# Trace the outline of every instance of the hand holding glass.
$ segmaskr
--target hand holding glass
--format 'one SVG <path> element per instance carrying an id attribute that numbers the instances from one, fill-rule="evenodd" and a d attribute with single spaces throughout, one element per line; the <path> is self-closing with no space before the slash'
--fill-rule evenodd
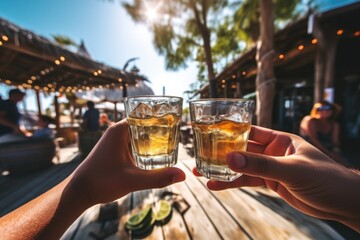
<path id="1" fill-rule="evenodd" d="M 194 137 L 194 142 L 196 165 L 198 171 L 207 178 L 222 181 L 232 181 L 241 175 L 230 170 L 227 165 L 226 158 L 227 154 L 232 151 L 246 151 L 248 138 L 251 126 L 251 122 L 254 108 L 254 101 L 242 99 L 203 99 L 190 102 L 190 113 Z"/>
<path id="2" fill-rule="evenodd" d="M 179 129 L 181 121 L 182 107 L 182 103 L 183 99 L 179 97 L 163 96 L 138 96 L 136 97 L 128 97 L 124 98 L 125 110 L 128 123 L 130 127 L 132 152 L 137 166 L 142 169 L 148 170 L 165 167 L 171 167 L 177 163 L 179 136 Z"/>

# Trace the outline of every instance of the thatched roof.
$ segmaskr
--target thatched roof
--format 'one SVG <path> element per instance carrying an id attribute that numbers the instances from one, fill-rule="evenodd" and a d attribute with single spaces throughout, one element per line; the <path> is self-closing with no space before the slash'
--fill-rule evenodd
<path id="1" fill-rule="evenodd" d="M 57 91 L 76 91 L 80 89 L 84 90 L 95 87 L 120 87 L 125 84 L 132 86 L 143 80 L 146 80 L 146 77 L 118 69 L 93 60 L 82 53 L 75 53 L 53 42 L 48 39 L 0 18 L 0 82 L 16 86 L 22 88 L 29 88 L 52 92 Z"/>

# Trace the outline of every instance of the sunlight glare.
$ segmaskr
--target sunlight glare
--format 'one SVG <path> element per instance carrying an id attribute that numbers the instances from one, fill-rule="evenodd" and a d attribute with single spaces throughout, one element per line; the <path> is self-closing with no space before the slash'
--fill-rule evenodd
<path id="1" fill-rule="evenodd" d="M 155 5 L 145 1 L 145 14 L 148 20 L 152 22 L 156 21 L 159 17 L 158 9 L 160 8 L 161 4 L 161 2 L 159 2 Z"/>
<path id="2" fill-rule="evenodd" d="M 157 14 L 156 9 L 147 9 L 146 12 L 147 19 L 152 22 L 155 22 L 153 21 L 157 18 Z"/>

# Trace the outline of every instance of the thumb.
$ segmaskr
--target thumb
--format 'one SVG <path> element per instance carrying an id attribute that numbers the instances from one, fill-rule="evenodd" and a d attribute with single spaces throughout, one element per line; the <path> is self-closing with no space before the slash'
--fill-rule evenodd
<path id="1" fill-rule="evenodd" d="M 265 155 L 246 152 L 232 152 L 227 155 L 227 159 L 228 165 L 233 171 L 242 173 L 247 175 L 265 178 L 280 181 L 285 180 L 286 176 L 290 171 L 287 170 L 287 165 L 289 164 L 284 164 L 284 161 L 279 161 L 278 157 L 273 157 Z"/>

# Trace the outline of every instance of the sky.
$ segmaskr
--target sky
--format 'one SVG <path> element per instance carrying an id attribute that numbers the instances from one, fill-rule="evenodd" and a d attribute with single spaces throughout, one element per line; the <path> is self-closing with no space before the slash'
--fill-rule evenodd
<path id="1" fill-rule="evenodd" d="M 129 65 L 128 70 L 135 64 L 140 69 L 140 73 L 148 77 L 151 82 L 148 84 L 153 90 L 156 95 L 162 95 L 165 86 L 165 94 L 183 97 L 186 103 L 186 96 L 183 92 L 190 89 L 189 84 L 196 82 L 197 70 L 195 64 L 189 65 L 188 69 L 176 71 L 169 71 L 165 70 L 165 58 L 157 54 L 152 44 L 152 33 L 143 24 L 135 23 L 133 21 L 120 4 L 118 0 L 112 2 L 104 0 L 30 0 L 0 0 L 0 17 L 1 17 L 17 25 L 52 40 L 52 35 L 64 35 L 69 37 L 77 43 L 84 41 L 85 45 L 93 60 L 100 62 L 113 67 L 121 69 L 127 60 L 136 57 L 140 58 Z M 27 108 L 30 110 L 36 110 L 35 96 L 33 99 L 28 99 Z M 2 90 L 0 92 L 3 98 L 7 98 L 7 93 Z M 44 99 L 45 105 L 51 103 L 51 98 Z"/>

